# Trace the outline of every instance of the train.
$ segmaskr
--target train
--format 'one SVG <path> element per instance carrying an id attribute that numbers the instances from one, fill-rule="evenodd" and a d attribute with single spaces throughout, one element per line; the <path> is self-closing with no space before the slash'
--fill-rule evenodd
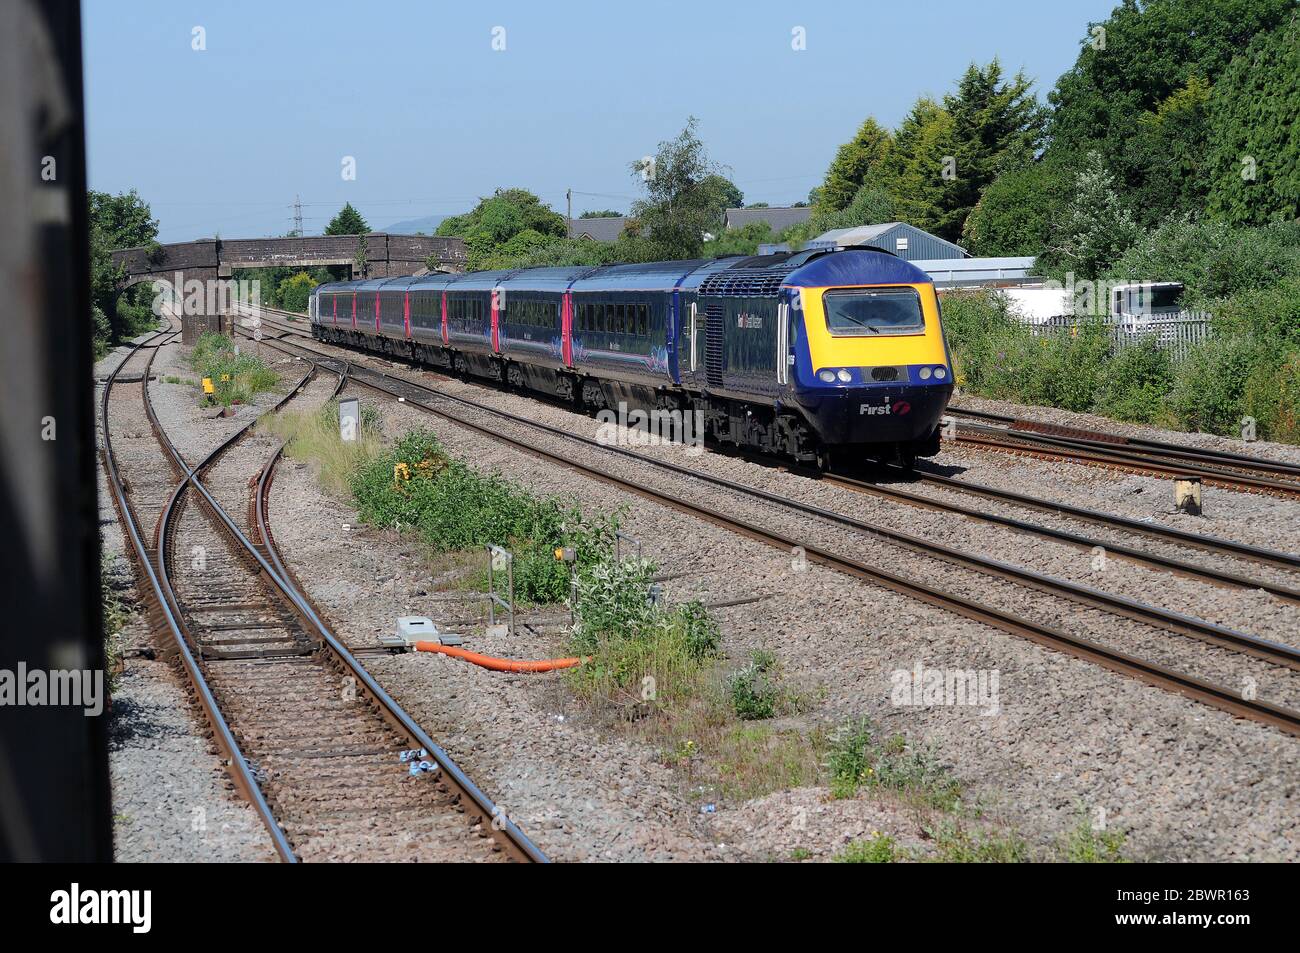
<path id="1" fill-rule="evenodd" d="M 908 465 L 939 450 L 939 424 L 953 390 L 953 371 L 934 285 L 926 273 L 888 251 L 863 247 L 701 260 L 445 273 L 321 284 L 309 296 L 312 337 L 553 398 L 590 413 L 637 410 L 644 416 L 662 412 L 701 422 L 705 441 L 823 467 L 880 459 Z"/>

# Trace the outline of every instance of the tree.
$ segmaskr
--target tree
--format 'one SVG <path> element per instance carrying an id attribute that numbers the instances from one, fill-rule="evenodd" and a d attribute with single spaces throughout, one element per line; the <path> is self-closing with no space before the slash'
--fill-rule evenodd
<path id="1" fill-rule="evenodd" d="M 470 269 L 482 269 L 503 258 L 530 251 L 539 244 L 538 239 L 564 238 L 567 228 L 566 219 L 542 203 L 536 195 L 524 189 L 497 189 L 492 196 L 484 198 L 468 213 L 443 219 L 437 230 L 437 235 L 459 237 L 466 242 Z M 513 245 L 504 247 L 517 238 Z"/>
<path id="2" fill-rule="evenodd" d="M 1048 130 L 1052 147 L 1081 152 L 1094 147 L 1108 157 L 1123 149 L 1132 131 L 1133 117 L 1155 109 L 1194 76 L 1217 77 L 1257 34 L 1271 30 L 1292 17 L 1295 7 L 1292 0 L 1123 0 L 1106 21 L 1090 25 L 1075 65 L 1061 77 L 1048 98 L 1055 107 Z"/>
<path id="3" fill-rule="evenodd" d="M 868 117 L 859 128 L 852 139 L 840 147 L 826 174 L 823 184 L 815 190 L 814 204 L 819 211 L 832 212 L 844 209 L 864 185 L 891 145 L 892 134 L 879 125 L 873 117 Z"/>
<path id="4" fill-rule="evenodd" d="M 711 206 L 717 209 L 720 215 L 727 209 L 743 207 L 744 201 L 743 192 L 733 183 L 728 179 L 720 174 L 712 174 L 704 178 L 700 184 L 700 188 L 708 197 L 708 201 Z"/>
<path id="5" fill-rule="evenodd" d="M 1063 216 L 1053 224 L 1051 240 L 1037 264 L 1041 272 L 1059 277 L 1070 271 L 1080 279 L 1096 279 L 1134 243 L 1139 231 L 1133 215 L 1116 191 L 1114 178 L 1105 167 L 1099 154 L 1093 151 L 1088 153 L 1073 183 L 1073 198 Z"/>
<path id="6" fill-rule="evenodd" d="M 706 232 L 719 233 L 726 201 L 734 197 L 727 186 L 734 188 L 709 160 L 704 145 L 697 135 L 697 120 L 691 116 L 678 137 L 660 143 L 653 159 L 648 164 L 643 160 L 632 164 L 633 173 L 642 177 L 646 196 L 633 203 L 631 212 L 641 236 L 651 244 L 663 259 L 697 258 L 703 249 L 703 237 Z"/>
<path id="7" fill-rule="evenodd" d="M 590 210 L 582 213 L 579 218 L 584 219 L 610 217 L 622 217 L 623 213 L 616 211 L 607 209 L 605 210 Z"/>
<path id="8" fill-rule="evenodd" d="M 966 219 L 962 232 L 962 244 L 973 254 L 983 256 L 1037 256 L 1049 239 L 1054 215 L 1069 202 L 1075 174 L 1060 160 L 1044 158 L 1004 172 L 988 186 Z"/>
<path id="9" fill-rule="evenodd" d="M 370 228 L 362 216 L 349 202 L 340 211 L 328 224 L 324 231 L 324 235 L 363 235 L 369 232 Z"/>
<path id="10" fill-rule="evenodd" d="M 1210 153 L 1207 163 L 1208 209 L 1215 216 L 1234 223 L 1258 223 L 1289 220 L 1300 216 L 1300 125 L 1295 118 L 1300 115 L 1300 15 L 1278 28 L 1257 37 L 1248 49 L 1234 59 L 1216 84 L 1209 103 Z"/>
<path id="11" fill-rule="evenodd" d="M 1003 169 L 1023 166 L 1032 158 L 1042 143 L 1046 116 L 1032 91 L 1032 82 L 1021 72 L 1004 82 L 1000 64 L 996 58 L 983 68 L 971 63 L 959 81 L 956 93 L 944 97 L 944 108 L 952 118 L 953 162 L 951 188 L 945 189 L 942 198 L 943 213 L 938 232 L 951 240 L 960 236 L 964 222 L 986 189 Z"/>
<path id="12" fill-rule="evenodd" d="M 116 195 L 91 190 L 87 193 L 89 216 L 92 227 L 98 228 L 109 249 L 118 249 L 148 246 L 155 242 L 158 231 L 158 222 L 152 216 L 150 207 L 140 197 L 135 189 Z"/>
<path id="13" fill-rule="evenodd" d="M 1193 74 L 1184 86 L 1172 93 L 1153 110 L 1140 115 L 1132 130 L 1127 148 L 1111 156 L 1113 170 L 1140 223 L 1148 228 L 1173 214 L 1189 211 L 1198 212 L 1204 207 L 1207 184 L 1203 169 L 1211 87 L 1208 81 Z"/>
<path id="14" fill-rule="evenodd" d="M 113 264 L 110 253 L 114 249 L 141 247 L 157 249 L 158 222 L 152 217 L 151 209 L 134 190 L 118 195 L 89 190 L 87 194 L 91 298 L 91 320 L 96 354 L 102 354 L 113 344 L 143 331 L 150 325 L 152 316 L 150 305 L 152 296 L 148 285 L 142 284 L 120 293 L 119 286 L 125 276 L 122 268 Z"/>
<path id="15" fill-rule="evenodd" d="M 898 219 L 953 240 L 960 235 L 960 222 L 952 229 L 950 210 L 956 202 L 955 180 L 945 176 L 947 160 L 955 155 L 953 116 L 941 105 L 926 96 L 917 101 L 896 132 L 892 146 L 876 167 L 875 183 L 890 196 Z"/>

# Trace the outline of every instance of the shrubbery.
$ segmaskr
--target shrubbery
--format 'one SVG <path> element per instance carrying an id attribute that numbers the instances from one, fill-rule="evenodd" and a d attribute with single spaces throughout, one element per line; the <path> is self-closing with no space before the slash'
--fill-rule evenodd
<path id="1" fill-rule="evenodd" d="M 214 387 L 213 399 L 224 406 L 247 402 L 256 394 L 274 387 L 279 379 L 279 375 L 255 356 L 236 352 L 233 341 L 224 335 L 214 332 L 205 332 L 194 345 L 190 357 L 190 365 L 200 378 L 210 378 Z"/>
<path id="2" fill-rule="evenodd" d="M 570 672 L 573 683 L 582 694 L 628 698 L 663 706 L 694 690 L 705 666 L 718 653 L 721 629 L 698 601 L 667 609 L 652 600 L 651 580 L 655 570 L 653 562 L 637 559 L 616 561 L 608 557 L 592 565 L 579 568 L 577 622 L 570 641 L 573 653 L 590 657 L 588 662 Z"/>
<path id="3" fill-rule="evenodd" d="M 564 545 L 577 549 L 580 571 L 600 561 L 612 548 L 615 525 L 611 519 L 584 520 L 579 512 L 554 499 L 542 499 L 517 488 L 498 475 L 483 475 L 446 455 L 430 430 L 418 429 L 405 434 L 389 451 L 377 456 L 354 474 L 350 485 L 361 519 L 375 526 L 415 528 L 435 552 L 467 550 L 493 544 L 509 548 L 514 554 L 514 583 L 517 597 L 533 602 L 560 602 L 569 595 L 569 571 L 567 565 L 555 559 L 554 550 Z"/>
<path id="4" fill-rule="evenodd" d="M 1274 278 L 1282 270 L 1295 269 L 1291 236 L 1284 227 L 1228 231 L 1181 221 L 1158 231 L 1170 247 L 1144 239 L 1126 254 L 1120 266 L 1184 282 L 1199 295 L 1228 294 L 1211 300 L 1213 335 L 1176 363 L 1152 339 L 1116 348 L 1104 324 L 1083 322 L 1076 328 L 1038 335 L 1009 312 L 1003 295 L 993 291 L 952 292 L 943 299 L 943 314 L 957 380 L 967 391 L 993 398 L 1100 413 L 1120 420 L 1229 435 L 1240 434 L 1244 417 L 1254 418 L 1258 437 L 1300 444 L 1300 269 Z M 1249 232 L 1241 243 L 1229 237 L 1235 232 Z"/>

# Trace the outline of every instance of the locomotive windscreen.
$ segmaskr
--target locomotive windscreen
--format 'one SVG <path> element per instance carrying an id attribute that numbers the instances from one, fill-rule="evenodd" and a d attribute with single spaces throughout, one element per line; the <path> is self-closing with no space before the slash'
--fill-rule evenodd
<path id="1" fill-rule="evenodd" d="M 887 289 L 861 289 L 827 292 L 824 297 L 827 326 L 831 334 L 837 336 L 859 336 L 877 334 L 908 334 L 924 332 L 924 319 L 919 296 L 913 288 L 891 288 Z"/>

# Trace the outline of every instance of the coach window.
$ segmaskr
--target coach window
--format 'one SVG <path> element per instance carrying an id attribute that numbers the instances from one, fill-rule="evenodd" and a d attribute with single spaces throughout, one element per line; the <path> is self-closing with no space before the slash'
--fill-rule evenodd
<path id="1" fill-rule="evenodd" d="M 648 305 L 644 304 L 637 305 L 638 328 L 637 335 L 644 336 L 648 336 Z"/>

